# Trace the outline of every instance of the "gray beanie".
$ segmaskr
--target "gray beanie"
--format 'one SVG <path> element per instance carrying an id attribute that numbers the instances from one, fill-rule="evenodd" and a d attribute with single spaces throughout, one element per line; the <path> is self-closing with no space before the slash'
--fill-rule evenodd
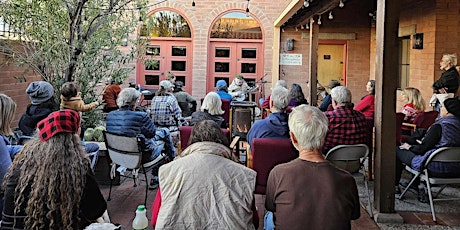
<path id="1" fill-rule="evenodd" d="M 42 103 L 48 100 L 54 95 L 54 91 L 53 86 L 49 83 L 45 81 L 36 81 L 31 83 L 30 83 L 27 89 L 26 88 L 26 92 L 30 99 L 33 105 L 37 105 Z"/>

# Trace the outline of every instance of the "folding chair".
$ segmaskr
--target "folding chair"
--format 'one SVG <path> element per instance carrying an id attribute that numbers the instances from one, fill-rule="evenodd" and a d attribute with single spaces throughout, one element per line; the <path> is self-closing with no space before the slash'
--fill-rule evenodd
<path id="1" fill-rule="evenodd" d="M 129 137 L 113 134 L 103 131 L 106 147 L 110 158 L 112 162 L 110 173 L 111 182 L 110 183 L 109 195 L 107 200 L 110 201 L 111 199 L 111 195 L 113 180 L 115 178 L 117 166 L 120 166 L 132 171 L 132 177 L 134 181 L 134 187 L 138 186 L 137 185 L 136 181 L 139 171 L 144 174 L 146 185 L 145 197 L 144 204 L 146 204 L 147 197 L 148 191 L 148 187 L 147 172 L 152 170 L 156 166 L 169 158 L 170 157 L 162 152 L 158 157 L 151 161 L 142 164 L 142 157 L 143 153 L 142 144 L 141 144 L 143 140 L 139 137 Z"/>
<path id="2" fill-rule="evenodd" d="M 432 176 L 428 169 L 428 165 L 433 162 L 456 163 L 460 163 L 460 147 L 442 147 L 433 152 L 426 161 L 423 166 L 422 171 L 418 171 L 408 166 L 405 167 L 406 170 L 414 175 L 408 186 L 403 191 L 400 196 L 395 197 L 399 199 L 402 199 L 404 195 L 417 178 L 420 178 L 420 181 L 425 181 L 427 187 L 429 199 L 430 207 L 432 215 L 433 221 L 436 222 L 436 218 L 433 201 L 460 200 L 460 198 L 441 198 L 437 199 L 437 197 L 443 190 L 447 185 L 452 184 L 460 184 L 460 175 L 453 177 L 438 177 Z M 431 189 L 431 185 L 443 185 L 439 191 L 433 196 Z"/>
<path id="3" fill-rule="evenodd" d="M 328 160 L 334 163 L 334 161 L 359 161 L 360 169 L 357 173 L 353 173 L 353 175 L 358 174 L 362 174 L 365 185 L 366 191 L 367 189 L 369 211 L 370 217 L 373 218 L 372 201 L 371 203 L 370 192 L 367 179 L 366 178 L 366 172 L 364 168 L 364 160 L 368 157 L 369 151 L 367 145 L 363 144 L 357 144 L 355 145 L 339 145 L 329 150 L 326 156 L 326 160 Z"/>

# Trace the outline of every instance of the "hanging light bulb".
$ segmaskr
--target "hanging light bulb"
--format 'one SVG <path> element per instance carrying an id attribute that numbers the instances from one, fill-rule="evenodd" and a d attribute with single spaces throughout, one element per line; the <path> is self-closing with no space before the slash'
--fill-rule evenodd
<path id="1" fill-rule="evenodd" d="M 295 30 L 298 31 L 298 27 L 295 27 Z"/>
<path id="2" fill-rule="evenodd" d="M 192 2 L 192 7 L 195 7 L 196 4 L 195 4 L 194 0 Z"/>
<path id="3" fill-rule="evenodd" d="M 302 31 L 304 28 L 304 26 L 302 24 L 301 27 Z"/>
<path id="4" fill-rule="evenodd" d="M 321 25 L 322 24 L 321 19 L 321 15 L 319 15 L 318 20 L 318 25 Z"/>
<path id="5" fill-rule="evenodd" d="M 340 8 L 343 8 L 344 6 L 343 0 L 340 0 L 339 5 Z"/>
<path id="6" fill-rule="evenodd" d="M 332 10 L 331 12 L 330 10 L 328 18 L 331 20 L 334 18 L 332 14 Z"/>
<path id="7" fill-rule="evenodd" d="M 303 5 L 305 6 L 303 7 L 309 7 L 309 0 L 305 0 Z"/>
<path id="8" fill-rule="evenodd" d="M 306 26 L 306 29 L 310 29 L 309 26 L 309 24 L 306 24 L 305 28 Z"/>
<path id="9" fill-rule="evenodd" d="M 246 16 L 250 17 L 248 16 L 250 16 L 250 11 L 248 7 L 246 9 Z"/>
<path id="10" fill-rule="evenodd" d="M 283 27 L 282 30 L 283 34 L 285 31 Z"/>

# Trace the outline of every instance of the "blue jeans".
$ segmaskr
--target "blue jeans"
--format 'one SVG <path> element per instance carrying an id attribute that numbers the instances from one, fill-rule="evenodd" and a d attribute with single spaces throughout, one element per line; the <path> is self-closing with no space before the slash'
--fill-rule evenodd
<path id="1" fill-rule="evenodd" d="M 173 159 L 176 155 L 176 150 L 174 146 L 170 131 L 168 128 L 163 128 L 157 127 L 154 137 L 150 139 L 146 139 L 146 148 L 150 150 L 152 150 L 152 154 L 151 158 L 152 160 L 158 157 L 165 148 L 171 148 L 169 149 L 171 150 L 166 152 L 170 152 L 170 157 Z M 160 165 L 156 165 L 152 170 L 152 174 L 154 179 L 158 180 L 158 172 Z"/>
<path id="2" fill-rule="evenodd" d="M 273 212 L 267 211 L 264 217 L 264 230 L 274 230 L 275 228 L 275 226 L 273 218 Z"/>

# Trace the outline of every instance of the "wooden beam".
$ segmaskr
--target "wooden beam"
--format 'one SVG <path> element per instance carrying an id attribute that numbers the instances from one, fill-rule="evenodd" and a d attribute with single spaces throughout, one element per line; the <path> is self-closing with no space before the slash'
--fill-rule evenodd
<path id="1" fill-rule="evenodd" d="M 316 85 L 317 79 L 318 57 L 319 26 L 316 22 L 315 24 L 312 18 L 309 23 L 310 23 L 310 34 L 309 57 L 309 62 L 307 66 L 309 66 L 308 75 L 309 89 L 308 89 L 310 93 L 308 101 L 311 103 L 309 104 L 316 106 L 317 104 L 317 89 Z"/>
<path id="2" fill-rule="evenodd" d="M 398 69 L 398 59 L 394 57 L 398 53 L 398 32 L 400 8 L 400 4 L 398 0 L 377 0 L 377 7 L 376 36 L 376 59 L 375 78 L 376 82 L 375 113 L 375 146 L 376 144 L 375 164 L 374 205 L 379 213 L 394 213 L 394 194 L 395 190 L 394 186 L 395 178 L 395 118 L 396 96 Z"/>
<path id="3" fill-rule="evenodd" d="M 274 26 L 276 27 L 280 27 L 296 13 L 303 5 L 304 0 L 291 0 L 291 1 L 281 13 L 278 17 L 274 22 Z"/>
<path id="4" fill-rule="evenodd" d="M 272 58 L 272 69 L 271 74 L 272 72 L 271 80 L 271 84 L 273 88 L 275 84 L 280 78 L 279 77 L 279 73 L 280 65 L 279 67 L 280 51 L 280 36 L 281 38 L 280 31 L 281 31 L 280 27 L 275 26 L 274 29 L 273 39 Z"/>

